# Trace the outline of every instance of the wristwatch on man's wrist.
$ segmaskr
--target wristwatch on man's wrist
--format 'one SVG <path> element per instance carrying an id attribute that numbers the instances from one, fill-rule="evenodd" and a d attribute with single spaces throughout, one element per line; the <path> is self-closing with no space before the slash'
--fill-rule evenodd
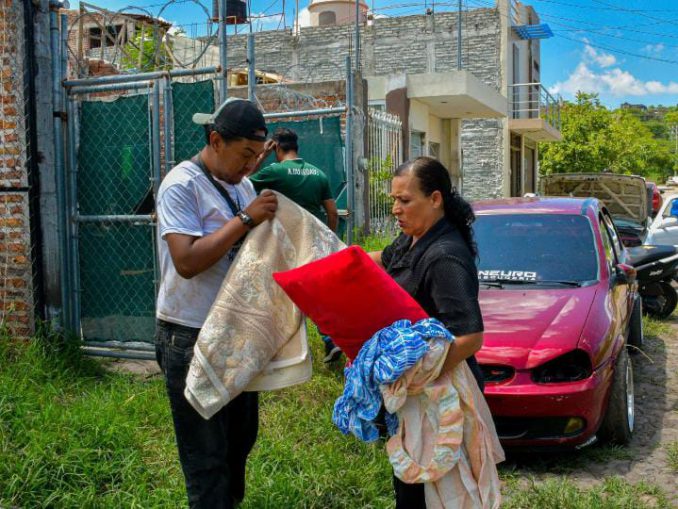
<path id="1" fill-rule="evenodd" d="M 244 225 L 252 229 L 255 225 L 254 221 L 250 215 L 245 212 L 241 210 L 242 211 L 238 211 L 236 215 L 240 218 Z"/>

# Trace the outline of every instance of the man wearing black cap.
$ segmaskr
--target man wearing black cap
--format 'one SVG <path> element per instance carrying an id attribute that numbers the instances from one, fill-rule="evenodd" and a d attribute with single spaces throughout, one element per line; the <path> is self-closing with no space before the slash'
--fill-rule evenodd
<path id="1" fill-rule="evenodd" d="M 185 380 L 196 340 L 228 269 L 245 234 L 254 226 L 274 217 L 277 207 L 277 197 L 271 192 L 262 192 L 258 198 L 252 184 L 245 176 L 251 172 L 264 148 L 267 132 L 263 115 L 250 101 L 229 98 L 214 114 L 195 114 L 192 121 L 205 126 L 206 145 L 192 160 L 179 163 L 163 180 L 157 196 L 158 238 L 161 278 L 157 302 L 156 358 L 164 374 L 173 420 L 179 455 L 191 508 L 231 508 L 244 498 L 246 459 L 256 439 L 258 426 L 258 394 L 244 392 L 209 420 L 203 419 L 184 398 Z"/>

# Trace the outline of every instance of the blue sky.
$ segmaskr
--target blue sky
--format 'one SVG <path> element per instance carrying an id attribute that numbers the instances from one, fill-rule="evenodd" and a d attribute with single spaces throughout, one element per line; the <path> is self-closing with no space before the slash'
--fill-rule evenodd
<path id="1" fill-rule="evenodd" d="M 678 0 L 524 0 L 536 9 L 543 22 L 548 23 L 555 36 L 542 42 L 541 70 L 543 84 L 552 91 L 570 100 L 578 90 L 599 93 L 603 103 L 610 107 L 615 107 L 624 102 L 674 106 L 678 104 Z M 170 3 L 159 0 L 94 0 L 90 2 L 111 10 L 123 9 L 131 4 L 174 23 L 183 25 L 188 35 L 203 35 L 206 29 L 206 13 L 198 4 L 198 0 L 176 0 Z M 423 13 L 427 7 L 431 7 L 431 0 L 365 0 L 377 15 L 393 16 Z M 255 29 L 274 29 L 283 25 L 279 14 L 283 9 L 283 0 L 252 0 L 251 13 L 261 16 L 254 24 Z M 289 27 L 294 21 L 295 1 L 285 0 L 285 22 Z M 470 9 L 494 5 L 494 0 L 463 0 L 464 7 Z M 436 2 L 436 10 L 449 10 L 457 6 L 457 1 Z M 302 20 L 309 0 L 299 0 Z M 202 4 L 211 9 L 211 0 L 201 0 Z M 77 8 L 78 2 L 71 1 L 71 6 Z"/>

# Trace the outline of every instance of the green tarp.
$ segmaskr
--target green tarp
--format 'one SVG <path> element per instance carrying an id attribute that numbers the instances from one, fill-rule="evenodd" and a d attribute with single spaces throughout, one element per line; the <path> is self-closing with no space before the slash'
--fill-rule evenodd
<path id="1" fill-rule="evenodd" d="M 200 112 L 210 113 L 214 111 L 215 105 L 214 87 L 211 80 L 192 83 L 172 83 L 172 90 L 174 129 L 174 159 L 177 163 L 191 158 L 205 146 L 204 128 L 192 122 L 193 113 Z"/>
<path id="2" fill-rule="evenodd" d="M 81 320 L 84 337 L 89 340 L 153 340 L 155 298 L 153 228 L 146 224 L 118 223 L 94 224 L 81 222 L 79 230 L 79 251 Z M 80 115 L 80 136 L 78 154 L 78 201 L 81 215 L 132 215 L 150 188 L 151 165 L 148 99 L 146 95 L 119 98 L 112 102 L 88 101 L 82 103 Z"/>

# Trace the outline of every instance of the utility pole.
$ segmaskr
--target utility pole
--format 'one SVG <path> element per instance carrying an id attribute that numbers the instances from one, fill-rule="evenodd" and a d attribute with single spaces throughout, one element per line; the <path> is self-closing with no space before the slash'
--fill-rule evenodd
<path id="1" fill-rule="evenodd" d="M 218 25 L 219 53 L 221 70 L 220 95 L 219 102 L 222 103 L 227 99 L 228 79 L 227 56 L 227 42 L 226 23 L 227 19 L 226 0 L 219 0 Z"/>
<path id="2" fill-rule="evenodd" d="M 355 17 L 356 15 L 355 24 L 355 57 L 356 59 L 355 68 L 358 73 L 360 69 L 360 0 L 355 0 Z"/>
<path id="3" fill-rule="evenodd" d="M 462 33 L 462 0 L 458 0 L 458 9 L 457 32 L 457 70 L 462 70 L 462 45 L 461 41 Z"/>

